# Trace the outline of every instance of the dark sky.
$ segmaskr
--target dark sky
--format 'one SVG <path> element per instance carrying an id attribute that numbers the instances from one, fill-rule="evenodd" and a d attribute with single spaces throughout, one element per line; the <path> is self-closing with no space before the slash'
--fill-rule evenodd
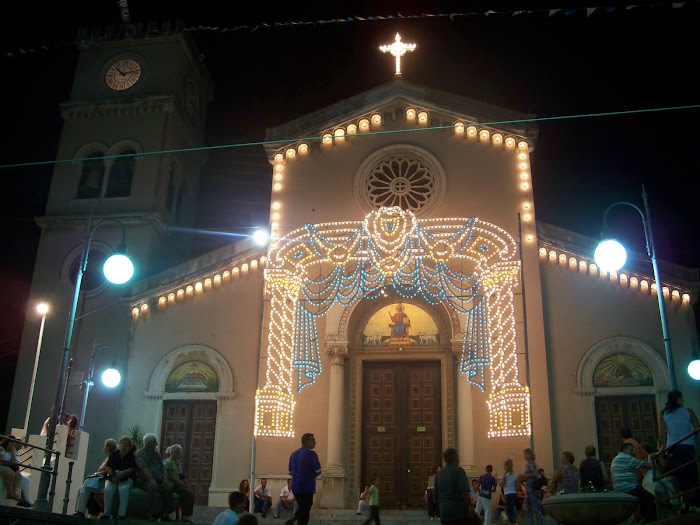
<path id="1" fill-rule="evenodd" d="M 262 3 L 258 12 L 236 10 L 233 2 L 134 0 L 128 2 L 132 21 L 180 17 L 189 26 L 254 27 L 262 23 L 329 20 L 354 16 L 366 17 L 452 13 L 498 11 L 487 16 L 482 14 L 269 27 L 231 32 L 193 31 L 215 84 L 215 99 L 210 106 L 207 142 L 211 145 L 263 140 L 264 130 L 391 80 L 392 58 L 377 51 L 378 44 L 390 43 L 398 30 L 405 41 L 418 43 L 418 50 L 402 62 L 406 80 L 544 117 L 591 114 L 700 104 L 696 80 L 700 5 L 696 0 L 674 9 L 671 2 L 635 2 L 639 7 L 627 10 L 625 2 L 459 2 L 348 2 Z M 599 234 L 603 209 L 617 200 L 629 200 L 641 205 L 641 184 L 647 184 L 659 257 L 691 267 L 700 266 L 698 191 L 700 109 L 542 121 L 532 164 L 537 219 L 592 236 Z M 120 23 L 117 1 L 62 0 L 43 7 L 31 2 L 15 3 L 4 12 L 0 43 L 3 101 L 0 164 L 54 159 L 62 125 L 57 104 L 68 98 L 78 52 L 72 42 L 80 25 Z M 4 293 L 0 327 L 0 366 L 12 366 L 19 345 L 39 231 L 32 218 L 43 214 L 52 167 L 0 168 L 6 197 L 0 219 L 4 249 L 0 261 L 0 288 Z M 267 222 L 270 169 L 261 146 L 213 152 L 202 174 L 203 187 L 217 187 L 217 192 L 202 193 L 198 227 L 234 229 Z M 623 236 L 628 235 L 636 247 L 643 247 L 641 223 L 632 211 L 620 210 L 610 217 Z M 512 11 L 570 7 L 602 7 L 587 17 L 585 9 L 549 15 L 545 10 L 513 16 Z"/>

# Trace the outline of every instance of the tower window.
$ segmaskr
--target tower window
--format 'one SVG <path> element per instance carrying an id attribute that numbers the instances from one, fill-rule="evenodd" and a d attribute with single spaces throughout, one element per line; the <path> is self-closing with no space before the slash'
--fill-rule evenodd
<path id="1" fill-rule="evenodd" d="M 131 192 L 135 163 L 134 157 L 121 157 L 116 159 L 110 171 L 107 186 L 106 197 L 128 197 Z M 122 153 L 125 154 L 131 154 L 135 153 L 132 149 Z"/>
<path id="2" fill-rule="evenodd" d="M 100 197 L 105 174 L 105 168 L 101 153 L 94 153 L 88 156 L 88 160 L 83 163 L 77 197 L 79 199 L 87 199 Z"/>

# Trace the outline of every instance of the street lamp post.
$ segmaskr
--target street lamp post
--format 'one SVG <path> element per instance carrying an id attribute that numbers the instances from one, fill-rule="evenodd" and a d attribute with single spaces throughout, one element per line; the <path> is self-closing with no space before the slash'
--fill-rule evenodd
<path id="1" fill-rule="evenodd" d="M 113 388 L 120 383 L 121 377 L 116 367 L 116 351 L 111 346 L 105 345 L 97 347 L 97 342 L 94 340 L 90 363 L 86 379 L 80 384 L 84 391 L 84 396 L 81 413 L 79 430 L 83 431 L 89 393 L 91 388 L 94 384 L 93 380 L 95 364 L 97 355 L 102 349 L 110 349 L 113 355 L 112 366 L 104 371 L 102 375 L 102 381 L 108 388 Z"/>
<path id="2" fill-rule="evenodd" d="M 89 250 L 93 235 L 97 228 L 108 222 L 117 223 L 122 229 L 122 241 L 115 252 L 105 263 L 103 269 L 106 279 L 115 284 L 122 284 L 130 279 L 133 274 L 133 265 L 126 255 L 125 237 L 126 233 L 124 226 L 121 222 L 115 219 L 104 219 L 91 226 L 91 216 L 88 221 L 81 257 L 76 276 L 73 298 L 69 313 L 61 364 L 59 371 L 55 402 L 48 429 L 46 451 L 38 488 L 38 493 L 34 508 L 38 510 L 49 511 L 47 499 L 51 475 L 51 461 L 57 423 L 63 409 L 61 405 L 75 319 L 83 275 L 87 267 Z"/>
<path id="3" fill-rule="evenodd" d="M 677 386 L 673 360 L 671 341 L 662 286 L 653 239 L 650 214 L 646 190 L 642 184 L 642 196 L 644 204 L 644 210 L 632 203 L 624 201 L 615 202 L 604 211 L 603 222 L 604 231 L 607 226 L 607 214 L 613 208 L 619 205 L 625 205 L 633 208 L 641 215 L 645 237 L 647 253 L 651 260 L 655 281 L 657 285 L 657 296 L 664 344 L 671 389 L 676 390 Z M 602 271 L 616 271 L 620 269 L 626 260 L 626 252 L 619 242 L 612 240 L 604 240 L 596 248 L 594 258 Z"/>
<path id="4" fill-rule="evenodd" d="M 41 302 L 36 307 L 37 312 L 42 316 L 41 321 L 38 339 L 34 365 L 31 382 L 30 390 L 23 429 L 24 434 L 23 439 L 28 443 L 28 424 L 35 385 L 36 376 L 40 354 L 46 317 L 49 307 L 47 303 Z"/>

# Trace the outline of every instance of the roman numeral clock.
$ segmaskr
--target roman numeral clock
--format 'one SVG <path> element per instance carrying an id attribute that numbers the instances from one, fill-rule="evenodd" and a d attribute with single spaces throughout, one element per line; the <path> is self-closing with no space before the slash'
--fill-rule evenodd
<path id="1" fill-rule="evenodd" d="M 141 77 L 142 71 L 141 65 L 137 60 L 130 58 L 122 58 L 112 63 L 108 68 L 105 74 L 105 82 L 108 87 L 115 91 L 122 91 L 130 88 L 136 84 Z"/>

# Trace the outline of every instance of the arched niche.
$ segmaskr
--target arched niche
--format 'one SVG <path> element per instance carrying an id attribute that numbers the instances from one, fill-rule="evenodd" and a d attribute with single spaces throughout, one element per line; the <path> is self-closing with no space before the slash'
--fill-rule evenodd
<path id="1" fill-rule="evenodd" d="M 351 348 L 359 348 L 363 346 L 364 340 L 364 331 L 368 323 L 377 312 L 385 311 L 396 304 L 410 305 L 421 310 L 432 319 L 436 326 L 440 340 L 435 342 L 434 346 L 443 346 L 450 345 L 452 339 L 461 337 L 461 326 L 458 314 L 453 311 L 449 311 L 443 304 L 433 305 L 418 299 L 408 299 L 393 295 L 377 299 L 360 301 L 345 309 L 350 309 L 347 315 L 341 315 L 337 331 L 347 333 L 347 340 Z M 387 313 L 387 325 L 391 321 Z"/>
<path id="2" fill-rule="evenodd" d="M 667 392 L 670 388 L 670 380 L 667 367 L 665 362 L 654 348 L 640 340 L 630 337 L 616 336 L 601 340 L 588 349 L 581 360 L 577 370 L 576 381 L 577 393 L 581 395 L 595 395 L 612 394 L 619 395 L 639 393 L 652 393 L 657 394 Z M 612 356 L 621 354 L 631 356 L 643 362 L 651 373 L 653 380 L 653 386 L 626 386 L 603 387 L 594 385 L 594 373 L 603 360 Z"/>
<path id="3" fill-rule="evenodd" d="M 162 358 L 155 368 L 151 376 L 146 396 L 151 399 L 233 399 L 235 395 L 232 371 L 226 361 L 217 351 L 202 345 L 185 345 L 171 351 Z M 218 392 L 190 392 L 186 391 L 178 392 L 167 392 L 167 381 L 173 371 L 182 364 L 192 361 L 204 362 L 213 369 L 218 378 Z"/>

